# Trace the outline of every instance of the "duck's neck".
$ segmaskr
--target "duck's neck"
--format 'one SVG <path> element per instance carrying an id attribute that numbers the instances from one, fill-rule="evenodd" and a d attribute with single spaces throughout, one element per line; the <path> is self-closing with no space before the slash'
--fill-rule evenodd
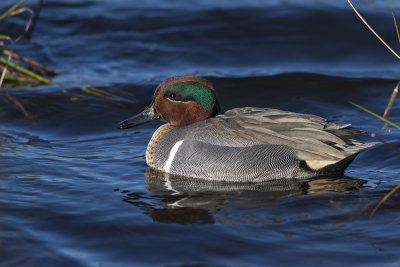
<path id="1" fill-rule="evenodd" d="M 159 169 L 158 165 L 162 164 L 161 162 L 157 162 L 155 155 L 156 155 L 156 149 L 157 145 L 162 138 L 175 127 L 168 123 L 159 127 L 154 133 L 147 147 L 146 154 L 146 161 L 149 166 L 154 168 Z"/>

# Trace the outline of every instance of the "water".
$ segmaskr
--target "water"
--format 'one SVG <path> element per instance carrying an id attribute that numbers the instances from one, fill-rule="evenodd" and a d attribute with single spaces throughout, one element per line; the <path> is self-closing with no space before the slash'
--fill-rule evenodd
<path id="1" fill-rule="evenodd" d="M 354 127 L 375 133 L 393 146 L 400 147 L 400 132 L 394 128 L 389 134 L 381 131 L 382 122 L 348 104 L 351 100 L 381 114 L 400 75 L 398 61 L 371 34 L 343 1 L 218 1 L 131 1 L 63 1 L 45 1 L 32 39 L 19 41 L 14 48 L 17 52 L 62 72 L 50 86 L 9 90 L 7 94 L 19 100 L 30 114 L 28 119 L 2 92 L 0 118 L 0 266 L 178 266 L 202 264 L 210 266 L 398 266 L 400 262 L 398 235 L 400 218 L 399 198 L 395 196 L 388 199 L 371 220 L 367 216 L 383 196 L 400 182 L 400 155 L 380 145 L 361 153 L 342 177 L 328 177 L 306 181 L 282 181 L 253 185 L 191 183 L 184 180 L 171 180 L 169 185 L 146 167 L 144 156 L 148 140 L 160 123 L 153 123 L 124 131 L 116 130 L 116 123 L 142 110 L 149 102 L 156 85 L 165 78 L 175 75 L 190 74 L 205 76 L 215 85 L 223 110 L 241 106 L 269 107 L 321 115 L 331 120 L 352 123 Z M 391 13 L 399 14 L 399 1 L 365 1 L 354 2 L 373 27 L 393 46 L 398 49 Z M 17 16 L 0 24 L 0 32 L 7 30 L 17 34 L 23 26 L 23 17 Z M 81 90 L 85 86 L 92 86 L 113 94 L 113 98 L 97 96 Z M 400 122 L 398 102 L 392 108 L 390 120 Z M 1 9 L 15 1 L 7 0 L 0 4 Z"/>

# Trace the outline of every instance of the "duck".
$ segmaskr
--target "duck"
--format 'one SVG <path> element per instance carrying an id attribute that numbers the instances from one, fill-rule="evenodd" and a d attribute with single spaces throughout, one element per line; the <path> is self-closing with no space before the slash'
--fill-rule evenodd
<path id="1" fill-rule="evenodd" d="M 375 143 L 364 143 L 356 140 L 360 137 L 368 133 L 350 127 L 350 125 L 328 120 L 316 115 L 298 113 L 270 108 L 247 107 L 233 108 L 221 114 L 219 102 L 213 85 L 205 78 L 189 75 L 170 77 L 157 86 L 150 105 L 140 113 L 119 123 L 116 128 L 126 129 L 152 121 L 166 121 L 155 131 L 148 144 L 145 157 L 147 165 L 151 168 L 170 175 L 215 181 L 248 183 L 268 181 L 274 179 L 303 179 L 321 176 L 342 175 L 344 171 L 360 152 L 375 145 Z"/>

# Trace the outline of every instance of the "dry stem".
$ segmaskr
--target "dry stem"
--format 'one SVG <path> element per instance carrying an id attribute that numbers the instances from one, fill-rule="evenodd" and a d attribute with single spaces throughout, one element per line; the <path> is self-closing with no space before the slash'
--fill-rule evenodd
<path id="1" fill-rule="evenodd" d="M 377 136 L 376 135 L 375 133 L 371 133 L 371 137 L 372 137 L 383 144 L 384 145 L 391 150 L 396 151 L 394 152 L 400 153 L 400 149 L 396 147 L 385 142 L 384 140 Z"/>
<path id="2" fill-rule="evenodd" d="M 50 68 L 39 63 L 22 56 L 19 55 L 14 52 L 10 51 L 5 49 L 5 50 L 2 51 L 4 55 L 10 56 L 9 55 L 11 54 L 14 59 L 20 60 L 30 65 L 35 68 L 39 68 L 44 70 L 48 73 L 52 75 L 60 75 L 60 73 Z"/>
<path id="3" fill-rule="evenodd" d="M 398 90 L 400 86 L 400 81 L 399 81 L 393 91 L 387 106 L 384 112 L 383 117 L 386 119 L 388 119 L 389 113 L 398 92 Z M 390 128 L 386 122 L 385 122 L 382 128 L 387 131 L 390 131 Z"/>
<path id="4" fill-rule="evenodd" d="M 399 59 L 400 59 L 400 56 L 384 41 L 372 28 L 359 13 L 353 5 L 350 0 L 347 0 L 350 5 L 354 11 L 357 15 L 362 21 L 369 29 L 390 51 Z"/>

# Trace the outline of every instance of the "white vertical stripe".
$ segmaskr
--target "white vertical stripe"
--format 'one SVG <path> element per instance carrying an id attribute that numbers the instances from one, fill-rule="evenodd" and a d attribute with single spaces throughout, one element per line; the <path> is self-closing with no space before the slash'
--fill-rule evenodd
<path id="1" fill-rule="evenodd" d="M 182 144 L 184 140 L 177 141 L 170 151 L 168 159 L 165 164 L 164 169 L 165 172 L 169 173 L 173 160 L 179 148 Z"/>

